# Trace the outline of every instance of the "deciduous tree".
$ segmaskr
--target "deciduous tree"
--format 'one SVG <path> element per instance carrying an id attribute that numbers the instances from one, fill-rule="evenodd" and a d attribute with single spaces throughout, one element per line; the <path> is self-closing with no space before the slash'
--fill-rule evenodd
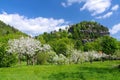
<path id="1" fill-rule="evenodd" d="M 8 52 L 13 53 L 17 53 L 18 55 L 19 63 L 21 63 L 21 59 L 22 55 L 25 55 L 27 60 L 27 64 L 30 64 L 30 60 L 32 57 L 32 63 L 35 64 L 35 58 L 36 54 L 42 52 L 40 51 L 45 51 L 50 49 L 50 46 L 48 45 L 42 45 L 39 41 L 29 37 L 21 37 L 20 39 L 16 39 L 10 40 L 8 41 L 9 47 L 9 48 Z"/>

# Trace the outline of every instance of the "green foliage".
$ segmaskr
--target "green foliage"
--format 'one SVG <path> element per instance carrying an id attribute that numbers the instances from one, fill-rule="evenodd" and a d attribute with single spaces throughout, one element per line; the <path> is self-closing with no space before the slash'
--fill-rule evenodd
<path id="1" fill-rule="evenodd" d="M 34 37 L 39 40 L 40 40 L 41 43 L 45 44 L 46 42 L 43 37 L 44 36 L 37 36 L 39 37 Z"/>
<path id="2" fill-rule="evenodd" d="M 57 45 L 56 52 L 57 54 L 61 54 L 66 55 L 67 47 L 67 45 L 63 42 L 59 42 Z"/>
<path id="3" fill-rule="evenodd" d="M 74 47 L 75 49 L 83 51 L 83 47 L 84 48 L 81 40 L 76 40 L 75 45 L 74 43 Z"/>
<path id="4" fill-rule="evenodd" d="M 120 58 L 120 50 L 119 49 L 114 52 L 115 57 L 116 57 Z"/>
<path id="5" fill-rule="evenodd" d="M 43 52 L 44 53 L 41 53 L 37 54 L 37 64 L 47 64 L 47 62 L 49 55 L 48 54 Z"/>
<path id="6" fill-rule="evenodd" d="M 21 36 L 27 36 L 27 35 L 10 26 L 11 25 L 7 25 L 1 21 L 0 22 L 0 67 L 7 67 L 12 66 L 12 64 L 16 63 L 16 56 L 12 54 L 7 53 L 6 49 L 8 40 L 11 39 L 17 38 Z"/>
<path id="7" fill-rule="evenodd" d="M 18 38 L 22 36 L 28 36 L 24 33 L 23 33 L 20 31 L 14 28 L 9 25 L 6 24 L 1 21 L 0 22 L 0 42 L 5 43 L 7 43 L 9 39 L 13 39 Z"/>
<path id="8" fill-rule="evenodd" d="M 67 56 L 67 51 L 70 45 L 70 47 L 73 47 L 73 41 L 71 39 L 65 38 L 61 38 L 63 39 L 54 40 L 49 42 L 50 45 L 54 51 L 58 54 L 62 54 L 66 56 Z"/>
<path id="9" fill-rule="evenodd" d="M 97 39 L 93 42 L 92 43 L 93 46 L 95 51 L 102 51 L 102 47 L 101 44 L 102 40 L 103 39 L 99 38 Z"/>
<path id="10" fill-rule="evenodd" d="M 53 51 L 49 51 L 48 53 L 47 51 L 48 56 L 47 61 L 48 63 L 53 64 L 54 63 L 54 59 L 53 59 L 56 55 L 57 54 Z"/>
<path id="11" fill-rule="evenodd" d="M 98 51 L 102 51 L 102 48 L 101 43 L 102 39 L 100 38 L 96 39 L 95 41 L 86 43 L 84 46 L 84 51 L 91 51 L 93 50 Z"/>
<path id="12" fill-rule="evenodd" d="M 120 41 L 118 41 L 118 48 L 120 51 Z"/>
<path id="13" fill-rule="evenodd" d="M 12 54 L 7 53 L 6 48 L 5 50 L 5 46 L 0 46 L 0 67 L 9 67 L 16 63 L 17 61 L 16 56 Z"/>
<path id="14" fill-rule="evenodd" d="M 50 45 L 54 51 L 58 54 L 62 54 L 66 56 L 67 51 L 69 47 L 74 48 L 78 50 L 85 51 L 94 50 L 99 51 L 103 50 L 101 48 L 100 40 L 101 41 L 99 38 L 106 35 L 110 35 L 109 34 L 108 28 L 107 28 L 100 24 L 96 22 L 88 21 L 85 21 L 81 22 L 77 24 L 71 25 L 69 28 L 64 30 L 60 29 L 58 30 L 60 31 L 53 31 L 49 33 L 47 33 L 45 32 L 44 34 L 34 37 L 39 40 L 43 43 L 46 43 Z"/>
<path id="15" fill-rule="evenodd" d="M 88 42 L 90 43 L 86 43 L 84 46 L 84 51 L 90 51 L 94 50 L 94 45 L 93 44 L 95 43 Z"/>
<path id="16" fill-rule="evenodd" d="M 101 45 L 102 47 L 102 51 L 107 54 L 112 54 L 116 51 L 114 50 L 117 50 L 118 46 L 117 44 L 117 40 L 109 36 L 104 36 L 102 39 Z"/>

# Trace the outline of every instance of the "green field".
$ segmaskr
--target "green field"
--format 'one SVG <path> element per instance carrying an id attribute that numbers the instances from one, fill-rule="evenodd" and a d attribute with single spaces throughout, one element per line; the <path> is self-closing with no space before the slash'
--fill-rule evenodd
<path id="1" fill-rule="evenodd" d="M 120 61 L 106 61 L 104 62 L 93 62 L 93 64 L 87 63 L 87 62 L 82 64 L 78 64 L 62 65 L 47 65 L 31 66 L 17 66 L 9 68 L 0 68 L 0 80 L 120 80 L 120 68 L 115 67 L 119 64 L 120 64 Z"/>

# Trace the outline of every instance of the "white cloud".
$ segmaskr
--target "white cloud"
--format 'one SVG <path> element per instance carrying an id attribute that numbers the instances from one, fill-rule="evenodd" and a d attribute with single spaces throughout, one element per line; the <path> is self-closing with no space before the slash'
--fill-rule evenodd
<path id="1" fill-rule="evenodd" d="M 62 2 L 61 4 L 63 7 L 67 7 L 66 3 Z"/>
<path id="2" fill-rule="evenodd" d="M 114 12 L 110 12 L 106 13 L 106 14 L 102 16 L 96 17 L 98 19 L 102 19 L 109 18 L 113 13 Z"/>
<path id="3" fill-rule="evenodd" d="M 111 12 L 109 12 L 105 14 L 102 16 L 95 17 L 98 19 L 103 19 L 108 18 L 113 15 L 113 12 L 117 11 L 119 7 L 119 5 L 116 5 L 111 8 Z"/>
<path id="4" fill-rule="evenodd" d="M 26 33 L 33 36 L 40 34 L 44 32 L 49 32 L 54 30 L 58 30 L 59 28 L 63 28 L 62 29 L 66 27 L 67 26 L 67 22 L 63 19 L 60 19 L 56 20 L 58 19 L 48 18 L 39 17 L 35 18 L 28 18 L 24 16 L 22 16 L 18 14 L 7 14 L 6 12 L 2 12 L 4 13 L 0 14 L 0 20 L 6 23 L 7 24 L 8 24 Z"/>
<path id="5" fill-rule="evenodd" d="M 81 10 L 85 10 L 85 9 L 91 12 L 92 12 L 92 16 L 94 16 L 98 14 L 100 14 L 104 12 L 108 9 L 109 9 L 109 8 L 111 5 L 111 0 L 87 0 L 82 8 L 79 9 Z"/>
<path id="6" fill-rule="evenodd" d="M 69 6 L 70 6 L 75 3 L 84 3 L 83 7 L 79 9 L 82 11 L 83 10 L 87 10 L 93 14 L 90 15 L 94 16 L 98 14 L 100 14 L 104 12 L 108 9 L 110 8 L 111 4 L 111 0 L 67 0 L 67 3 L 62 2 L 62 6 L 66 7 Z"/>
<path id="7" fill-rule="evenodd" d="M 76 3 L 83 5 L 80 9 L 80 11 L 86 10 L 90 12 L 91 14 L 91 16 L 93 16 L 97 18 L 98 19 L 102 19 L 109 18 L 112 14 L 113 16 L 113 12 L 118 10 L 119 6 L 118 4 L 117 4 L 113 6 L 111 6 L 112 2 L 112 0 L 66 0 L 66 2 L 62 2 L 61 4 L 63 7 L 67 7 L 72 5 Z M 104 16 L 101 15 L 102 13 L 103 15 Z M 97 16 L 99 17 L 96 17 Z"/>
<path id="8" fill-rule="evenodd" d="M 114 5 L 116 6 L 113 6 L 111 10 L 113 11 L 117 11 L 119 7 L 119 5 Z"/>
<path id="9" fill-rule="evenodd" d="M 80 3 L 85 0 L 67 0 L 66 4 L 65 2 L 63 2 L 60 4 L 64 7 L 67 7 L 72 5 L 72 4 L 76 3 Z"/>
<path id="10" fill-rule="evenodd" d="M 120 23 L 117 24 L 112 27 L 113 28 L 109 30 L 112 35 L 116 34 L 116 33 L 120 32 Z"/>

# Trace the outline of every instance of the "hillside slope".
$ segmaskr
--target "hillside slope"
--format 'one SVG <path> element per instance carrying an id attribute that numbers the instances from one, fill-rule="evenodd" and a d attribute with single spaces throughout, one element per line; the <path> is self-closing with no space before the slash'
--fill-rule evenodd
<path id="1" fill-rule="evenodd" d="M 49 33 L 45 32 L 45 33 L 35 37 L 36 39 L 40 40 L 41 43 L 49 44 L 52 48 L 57 54 L 61 54 L 61 53 L 66 55 L 67 51 L 68 51 L 73 48 L 76 49 L 85 50 L 86 47 L 85 44 L 90 42 L 94 42 L 95 40 L 107 35 L 109 36 L 109 32 L 108 28 L 96 22 L 88 21 L 84 21 L 79 23 L 78 23 L 70 26 L 63 30 L 61 29 L 58 30 L 60 31 L 53 31 Z"/>
<path id="2" fill-rule="evenodd" d="M 5 43 L 10 39 L 18 38 L 22 36 L 26 36 L 28 35 L 18 30 L 13 27 L 11 27 L 11 26 L 4 23 L 5 22 L 0 21 L 0 42 L 3 42 L 1 43 L 5 42 Z"/>

